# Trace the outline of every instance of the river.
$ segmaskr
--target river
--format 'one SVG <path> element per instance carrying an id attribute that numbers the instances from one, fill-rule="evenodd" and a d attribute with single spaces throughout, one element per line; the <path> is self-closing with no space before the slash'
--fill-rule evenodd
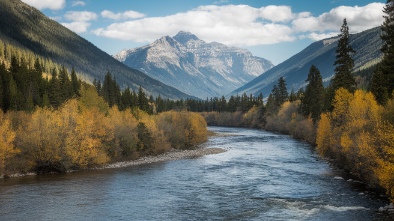
<path id="1" fill-rule="evenodd" d="M 209 127 L 220 136 L 211 137 L 204 146 L 227 149 L 224 153 L 195 158 L 148 164 L 125 168 L 82 171 L 63 174 L 54 174 L 5 179 L 0 180 L 0 220 L 362 220 L 390 220 L 387 214 L 381 214 L 376 211 L 387 202 L 371 193 L 358 182 L 345 177 L 342 172 L 331 168 L 328 163 L 319 157 L 308 144 L 295 140 L 288 136 L 257 130 L 233 128 Z"/>

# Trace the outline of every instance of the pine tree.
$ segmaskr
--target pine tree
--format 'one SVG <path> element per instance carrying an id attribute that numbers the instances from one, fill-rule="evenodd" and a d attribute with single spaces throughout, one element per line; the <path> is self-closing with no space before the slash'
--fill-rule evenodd
<path id="1" fill-rule="evenodd" d="M 14 74 L 18 73 L 19 69 L 19 62 L 16 56 L 12 56 L 11 58 L 11 62 L 9 70 L 10 73 L 14 75 Z"/>
<path id="2" fill-rule="evenodd" d="M 382 31 L 381 39 L 383 40 L 383 45 L 381 49 L 383 53 L 383 59 L 376 70 L 373 76 L 370 88 L 372 93 L 374 94 L 377 100 L 381 104 L 386 104 L 388 97 L 391 97 L 394 89 L 394 0 L 388 0 L 384 9 L 385 16 L 384 17 L 385 21 L 383 23 L 381 27 Z"/>
<path id="3" fill-rule="evenodd" d="M 5 77 L 7 73 L 7 71 L 5 66 L 3 62 L 1 62 L 0 65 L 0 109 L 4 111 L 6 109 L 4 109 L 5 91 L 5 85 L 6 85 L 5 81 Z"/>
<path id="4" fill-rule="evenodd" d="M 273 104 L 276 106 L 280 105 L 279 104 L 279 98 L 280 100 L 279 96 L 280 98 L 279 94 L 279 90 L 277 85 L 276 83 L 273 87 L 273 89 L 271 91 Z"/>
<path id="5" fill-rule="evenodd" d="M 265 106 L 266 108 L 266 112 L 268 112 L 268 114 L 272 114 L 276 113 L 278 109 L 275 103 L 274 97 L 272 93 L 268 95 L 267 102 Z"/>
<path id="6" fill-rule="evenodd" d="M 3 62 L 4 62 L 5 57 L 5 53 L 3 52 L 5 52 L 5 48 L 4 44 L 0 39 L 0 61 Z"/>
<path id="7" fill-rule="evenodd" d="M 387 85 L 388 83 L 387 78 L 380 67 L 380 64 L 377 69 L 375 71 L 373 75 L 372 80 L 370 85 L 371 91 L 374 95 L 379 104 L 383 105 L 386 104 L 387 101 L 389 97 L 388 89 Z"/>
<path id="8" fill-rule="evenodd" d="M 236 104 L 236 100 L 234 96 L 231 96 L 228 103 L 227 107 L 227 111 L 230 112 L 235 112 L 236 110 L 237 105 Z"/>
<path id="9" fill-rule="evenodd" d="M 121 101 L 119 107 L 120 110 L 123 110 L 127 108 L 131 108 L 133 104 L 132 103 L 132 94 L 130 89 L 129 87 L 125 89 L 121 95 Z"/>
<path id="10" fill-rule="evenodd" d="M 138 92 L 138 105 L 140 109 L 146 112 L 147 112 L 149 107 L 148 100 L 143 90 L 142 91 L 142 87 L 140 85 Z"/>
<path id="11" fill-rule="evenodd" d="M 47 92 L 44 92 L 42 99 L 42 103 L 41 106 L 44 107 L 49 107 L 51 103 L 50 102 L 49 96 Z"/>
<path id="12" fill-rule="evenodd" d="M 71 73 L 71 82 L 72 96 L 80 96 L 81 83 L 80 81 L 77 77 L 74 67 L 73 66 Z"/>
<path id="13" fill-rule="evenodd" d="M 10 83 L 11 75 L 7 70 L 4 63 L 2 63 L 2 65 L 0 67 L 0 72 L 2 81 L 2 85 L 3 84 L 1 89 L 2 91 L 2 101 L 1 106 L 3 111 L 6 112 L 10 109 L 10 100 L 11 102 L 9 87 Z"/>
<path id="14" fill-rule="evenodd" d="M 112 81 L 112 74 L 109 72 L 105 75 L 101 91 L 101 95 L 104 99 L 110 106 L 111 108 L 114 104 L 115 106 L 113 90 L 112 85 L 113 85 Z"/>
<path id="15" fill-rule="evenodd" d="M 352 73 L 354 66 L 354 62 L 351 55 L 355 53 L 350 44 L 349 35 L 349 28 L 346 19 L 344 19 L 343 24 L 340 30 L 342 32 L 339 36 L 338 45 L 336 51 L 336 59 L 334 65 L 336 65 L 334 77 L 331 82 L 334 91 L 342 87 L 346 89 L 353 94 L 356 88 L 356 83 L 353 77 Z"/>
<path id="16" fill-rule="evenodd" d="M 58 107 L 62 104 L 63 100 L 62 101 L 61 87 L 60 82 L 57 76 L 57 71 L 54 67 L 52 70 L 51 76 L 52 76 L 50 81 L 49 84 L 49 97 L 50 103 L 53 107 L 57 108 Z"/>
<path id="17" fill-rule="evenodd" d="M 260 93 L 257 99 L 258 105 L 263 105 L 264 98 L 262 93 Z"/>
<path id="18" fill-rule="evenodd" d="M 160 93 L 159 95 L 156 99 L 157 111 L 159 113 L 164 112 L 166 109 L 164 100 L 161 98 Z"/>
<path id="19" fill-rule="evenodd" d="M 307 86 L 301 101 L 300 109 L 304 116 L 310 116 L 315 124 L 320 118 L 324 103 L 324 88 L 321 75 L 319 70 L 316 66 L 312 65 L 309 72 L 306 82 L 310 82 Z"/>
<path id="20" fill-rule="evenodd" d="M 102 96 L 102 85 L 100 80 L 96 81 L 98 80 L 94 79 L 93 84 L 96 89 L 98 95 Z"/>
<path id="21" fill-rule="evenodd" d="M 9 95 L 7 99 L 9 99 L 9 106 L 10 110 L 14 110 L 15 111 L 20 110 L 19 103 L 20 105 L 18 94 L 19 94 L 18 91 L 17 85 L 13 77 L 11 76 L 8 83 L 7 87 L 8 89 L 8 95 Z"/>
<path id="22" fill-rule="evenodd" d="M 61 101 L 62 103 L 71 98 L 72 94 L 72 88 L 71 81 L 70 81 L 67 69 L 63 66 L 62 66 L 60 70 L 59 77 L 58 76 L 59 80 L 61 89 Z"/>
<path id="23" fill-rule="evenodd" d="M 286 87 L 286 83 L 283 77 L 280 77 L 278 81 L 278 87 L 277 85 L 278 92 L 277 103 L 279 106 L 283 104 L 284 102 L 288 100 L 288 92 Z"/>
<path id="24" fill-rule="evenodd" d="M 31 94 L 33 101 L 34 106 L 37 105 L 42 105 L 42 97 L 45 91 L 44 84 L 44 80 L 42 76 L 43 69 L 38 58 L 37 58 L 34 63 L 34 68 L 29 71 L 30 80 L 29 85 L 29 91 Z"/>

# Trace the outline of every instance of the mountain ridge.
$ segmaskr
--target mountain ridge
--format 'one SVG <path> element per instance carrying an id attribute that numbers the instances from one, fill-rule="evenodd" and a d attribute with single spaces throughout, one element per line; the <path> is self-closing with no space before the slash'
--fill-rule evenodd
<path id="1" fill-rule="evenodd" d="M 123 88 L 129 87 L 136 91 L 140 86 L 149 94 L 156 96 L 160 95 L 164 98 L 176 99 L 195 98 L 154 79 L 139 71 L 126 66 L 109 55 L 85 39 L 74 33 L 55 21 L 47 17 L 38 10 L 18 0 L 0 0 L 0 38 L 5 42 L 31 51 L 44 58 L 49 58 L 58 64 L 63 65 L 69 69 L 73 67 L 77 72 L 82 73 L 91 81 L 94 79 L 103 80 L 106 73 L 109 71 L 115 76 L 118 82 Z"/>
<path id="2" fill-rule="evenodd" d="M 224 95 L 228 93 L 251 80 L 274 66 L 270 61 L 252 55 L 248 50 L 234 47 L 229 47 L 223 44 L 216 42 L 207 43 L 190 32 L 181 31 L 173 37 L 168 36 L 164 36 L 147 45 L 136 48 L 124 50 L 113 56 L 118 60 L 131 67 L 141 71 L 158 80 L 174 87 L 185 93 L 196 96 L 202 99 L 209 97 L 215 97 Z"/>
<path id="3" fill-rule="evenodd" d="M 308 73 L 311 65 L 315 65 L 320 71 L 325 84 L 326 86 L 334 74 L 335 65 L 334 67 L 338 36 L 314 42 L 300 52 L 281 63 L 244 85 L 228 94 L 227 96 L 244 93 L 251 94 L 256 96 L 261 93 L 266 97 L 270 94 L 273 86 L 280 77 L 284 77 L 289 91 L 292 90 L 296 91 L 305 85 Z M 355 70 L 362 68 L 365 65 L 370 62 L 381 58 L 382 54 L 380 50 L 382 43 L 380 36 L 381 31 L 379 26 L 356 34 L 350 35 L 350 44 L 356 52 L 353 56 L 355 63 Z"/>

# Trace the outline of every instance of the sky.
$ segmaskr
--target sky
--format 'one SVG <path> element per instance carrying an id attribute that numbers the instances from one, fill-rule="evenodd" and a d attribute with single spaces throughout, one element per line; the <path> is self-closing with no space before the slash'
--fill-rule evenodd
<path id="1" fill-rule="evenodd" d="M 163 36 L 174 36 L 180 31 L 189 31 L 205 42 L 218 42 L 231 46 L 247 49 L 257 56 L 270 60 L 276 65 L 286 60 L 315 41 L 338 35 L 344 19 L 347 19 L 350 33 L 357 33 L 381 25 L 383 21 L 383 9 L 387 0 L 241 0 L 82 0 L 21 0 L 38 9 L 47 16 L 60 23 L 94 44 L 99 48 L 111 55 L 118 54 L 121 50 L 135 48 L 149 44 Z"/>

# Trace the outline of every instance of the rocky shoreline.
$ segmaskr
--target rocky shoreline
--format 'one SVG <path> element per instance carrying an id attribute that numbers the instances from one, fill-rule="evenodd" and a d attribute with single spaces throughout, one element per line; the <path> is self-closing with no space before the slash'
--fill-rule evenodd
<path id="1" fill-rule="evenodd" d="M 117 162 L 94 168 L 92 169 L 100 169 L 119 168 L 139 165 L 160 162 L 170 161 L 182 159 L 187 158 L 199 157 L 207 155 L 216 154 L 222 153 L 226 151 L 226 150 L 219 148 L 196 148 L 198 149 L 188 150 L 174 150 L 155 156 L 148 156 L 140 158 L 136 160 L 130 161 Z"/>
<path id="2" fill-rule="evenodd" d="M 216 148 L 205 148 L 201 147 L 196 149 L 190 150 L 172 150 L 168 152 L 155 156 L 147 156 L 140 158 L 136 160 L 129 161 L 117 162 L 100 166 L 95 167 L 89 169 L 93 170 L 98 169 L 103 169 L 120 168 L 140 165 L 153 163 L 160 162 L 170 161 L 188 158 L 198 157 L 226 152 L 226 149 Z M 38 174 L 30 172 L 31 173 L 23 173 L 25 174 L 18 173 L 6 176 L 10 178 L 14 177 L 33 176 Z M 0 176 L 0 179 L 6 177 Z M 67 172 L 73 172 L 72 170 Z"/>

